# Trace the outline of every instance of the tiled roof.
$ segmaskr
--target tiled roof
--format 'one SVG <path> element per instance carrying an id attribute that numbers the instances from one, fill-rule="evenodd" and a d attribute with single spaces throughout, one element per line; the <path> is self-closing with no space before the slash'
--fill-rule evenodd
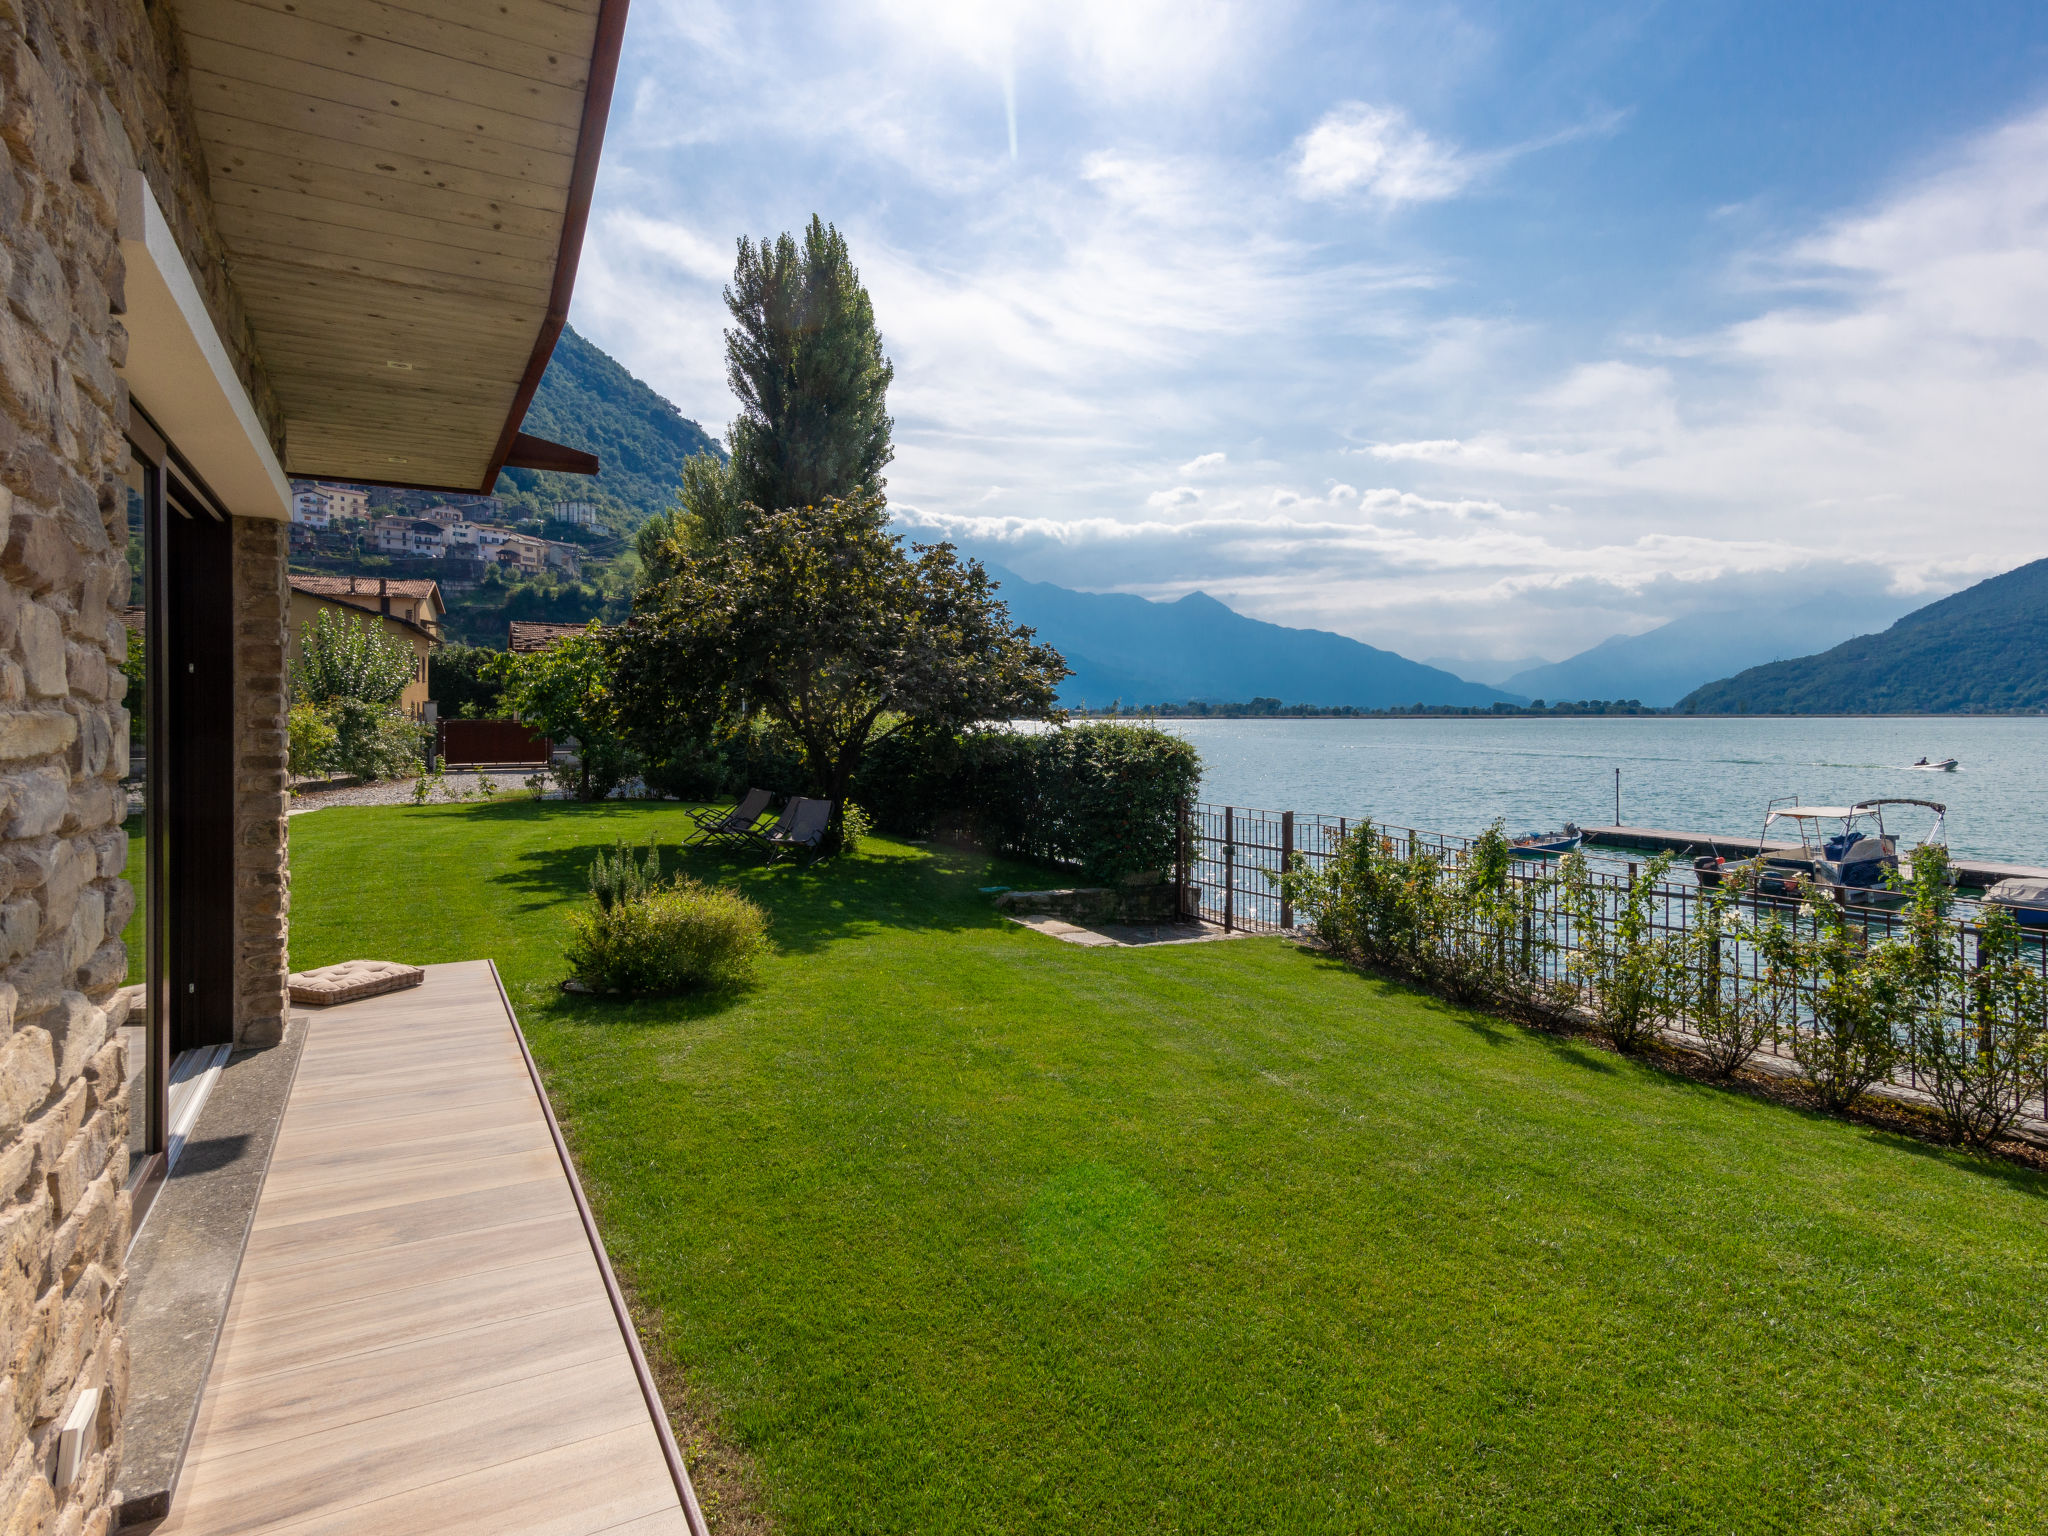
<path id="1" fill-rule="evenodd" d="M 586 625 L 517 621 L 509 621 L 509 650 L 515 653 L 525 653 L 543 650 L 565 635 L 578 634 L 585 632 Z"/>
<path id="2" fill-rule="evenodd" d="M 293 589 L 314 596 L 347 597 L 375 599 L 381 595 L 419 599 L 433 598 L 437 603 L 441 602 L 438 584 L 430 578 L 384 580 L 380 588 L 380 578 L 306 575 L 290 574 L 289 581 Z"/>

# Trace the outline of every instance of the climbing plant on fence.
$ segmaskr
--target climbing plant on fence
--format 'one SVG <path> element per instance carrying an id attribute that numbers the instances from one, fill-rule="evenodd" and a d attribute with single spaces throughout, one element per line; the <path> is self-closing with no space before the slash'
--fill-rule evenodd
<path id="1" fill-rule="evenodd" d="M 2048 1111 L 2048 957 L 2000 910 L 1969 923 L 1955 918 L 1944 849 L 1915 849 L 1896 914 L 1852 910 L 1810 887 L 1795 904 L 1759 898 L 1737 870 L 1714 892 L 1677 891 L 1663 882 L 1669 860 L 1656 860 L 1625 878 L 1599 875 L 1576 853 L 1552 870 L 1517 864 L 1499 825 L 1464 847 L 1403 837 L 1361 822 L 1317 862 L 1298 855 L 1275 882 L 1323 943 L 1342 957 L 1517 1016 L 1580 1019 L 1624 1050 L 1639 1051 L 1674 1034 L 1723 1074 L 1733 1073 L 1767 1045 L 1790 1055 L 1825 1106 L 1842 1109 L 1887 1080 L 1924 1088 L 1952 1139 L 1983 1145 L 2009 1129 L 2029 1104 Z M 1676 924 L 1657 915 L 1675 900 L 1684 916 Z"/>

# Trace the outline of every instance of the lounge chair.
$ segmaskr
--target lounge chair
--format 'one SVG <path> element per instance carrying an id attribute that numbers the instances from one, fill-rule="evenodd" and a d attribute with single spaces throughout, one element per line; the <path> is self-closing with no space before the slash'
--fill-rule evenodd
<path id="1" fill-rule="evenodd" d="M 741 839 L 750 832 L 773 798 L 770 791 L 753 787 L 734 808 L 722 812 L 707 808 L 692 811 L 690 815 L 697 826 L 696 842 L 719 842 Z"/>
<path id="2" fill-rule="evenodd" d="M 834 803 L 828 800 L 797 798 L 793 799 L 776 825 L 758 839 L 770 849 L 768 861 L 771 865 L 786 853 L 792 854 L 799 849 L 809 850 L 814 861 L 822 850 L 824 839 L 829 828 Z"/>

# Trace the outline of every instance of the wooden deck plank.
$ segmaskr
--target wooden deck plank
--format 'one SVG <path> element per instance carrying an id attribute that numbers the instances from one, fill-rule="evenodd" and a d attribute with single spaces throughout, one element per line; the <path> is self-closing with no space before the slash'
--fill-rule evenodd
<path id="1" fill-rule="evenodd" d="M 651 1536 L 689 1528 L 544 1114 L 488 965 L 432 966 L 422 989 L 326 1011 L 314 1018 L 241 1270 L 164 1536 L 289 1532 L 296 1536 L 347 1536 L 485 1528 L 512 1536 Z"/>

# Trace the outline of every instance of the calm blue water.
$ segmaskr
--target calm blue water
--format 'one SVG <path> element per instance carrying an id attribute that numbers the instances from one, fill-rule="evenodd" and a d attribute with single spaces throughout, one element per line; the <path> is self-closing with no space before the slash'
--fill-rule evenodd
<path id="1" fill-rule="evenodd" d="M 1771 797 L 1796 794 L 1807 803 L 1841 804 L 1884 795 L 1938 799 L 1949 805 L 1948 842 L 1958 854 L 2048 866 L 2048 719 L 1729 719 L 1613 718 L 1544 720 L 1282 721 L 1161 721 L 1159 725 L 1192 741 L 1204 760 L 1203 800 L 1251 807 L 1371 817 L 1383 823 L 1469 835 L 1500 816 L 1512 832 L 1609 823 L 1614 817 L 1614 771 L 1621 769 L 1621 820 L 1626 824 L 1754 838 Z M 1886 823 L 1909 844 L 1919 840 L 1928 818 L 1911 811 Z M 1902 769 L 1920 756 L 1960 758 L 1958 772 L 1937 774 Z"/>

